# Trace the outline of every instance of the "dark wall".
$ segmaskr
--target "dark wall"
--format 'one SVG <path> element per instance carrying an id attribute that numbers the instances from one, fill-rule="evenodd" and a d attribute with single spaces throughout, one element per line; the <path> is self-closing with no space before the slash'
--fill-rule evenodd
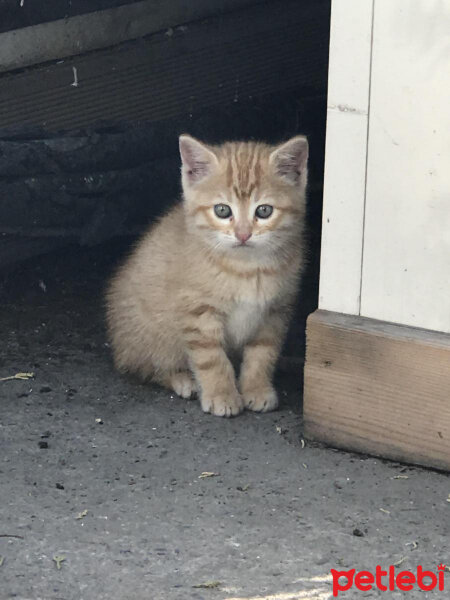
<path id="1" fill-rule="evenodd" d="M 256 139 L 273 143 L 302 132 L 308 136 L 311 150 L 310 177 L 311 184 L 308 199 L 308 261 L 295 319 L 285 350 L 286 356 L 303 356 L 305 317 L 317 307 L 323 168 L 324 158 L 330 0 L 271 0 L 190 24 L 170 32 L 161 32 L 133 42 L 51 64 L 0 76 L 0 268 L 54 248 L 77 244 L 80 248 L 116 240 L 119 255 L 125 238 L 130 242 L 153 220 L 180 197 L 178 135 L 186 132 L 212 144 L 231 139 Z M 87 2 L 73 2 L 75 11 L 85 12 Z M 0 24 L 5 26 L 1 11 L 10 3 L 0 0 Z M 101 9 L 125 3 L 104 0 Z M 54 2 L 42 3 L 41 19 L 50 5 L 57 6 Z M 73 87 L 73 69 L 77 69 L 79 85 Z M 58 0 L 59 10 L 68 3 Z M 109 251 L 116 245 L 108 242 Z"/>
<path id="2" fill-rule="evenodd" d="M 322 180 L 325 126 L 325 101 L 328 56 L 329 0 L 272 0 L 191 24 L 168 34 L 163 32 L 96 52 L 0 77 L 0 233 L 36 237 L 68 237 L 86 245 L 138 230 L 177 195 L 179 161 L 177 145 L 178 134 L 186 132 L 212 143 L 220 143 L 227 139 L 257 139 L 269 142 L 280 141 L 298 133 L 308 134 L 311 146 L 311 181 L 317 185 Z M 0 264 L 5 260 L 0 243 Z M 79 82 L 74 86 L 74 69 Z"/>

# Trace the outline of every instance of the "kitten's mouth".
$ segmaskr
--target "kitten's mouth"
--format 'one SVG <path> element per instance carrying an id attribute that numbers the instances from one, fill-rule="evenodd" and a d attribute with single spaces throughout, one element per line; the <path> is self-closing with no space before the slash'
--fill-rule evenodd
<path id="1" fill-rule="evenodd" d="M 253 246 L 249 243 L 245 242 L 240 242 L 242 243 L 237 243 L 233 244 L 233 248 L 250 248 Z"/>

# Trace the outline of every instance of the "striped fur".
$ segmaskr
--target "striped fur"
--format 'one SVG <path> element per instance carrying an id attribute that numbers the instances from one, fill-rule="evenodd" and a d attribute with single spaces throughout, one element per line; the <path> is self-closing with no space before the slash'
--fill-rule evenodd
<path id="1" fill-rule="evenodd" d="M 244 408 L 259 411 L 275 409 L 278 400 L 272 385 L 273 370 L 282 344 L 303 263 L 302 233 L 304 220 L 308 149 L 306 139 L 300 136 L 276 147 L 254 142 L 225 143 L 221 146 L 208 146 L 188 136 L 181 136 L 183 200 L 144 235 L 137 247 L 112 279 L 107 295 L 107 322 L 115 362 L 119 370 L 138 373 L 141 377 L 169 387 L 184 398 L 198 392 L 203 411 L 222 416 L 236 415 Z M 242 363 L 238 380 L 228 357 L 230 350 L 242 353 Z M 226 204 L 233 211 L 229 218 L 221 219 L 214 212 L 215 204 Z M 261 204 L 273 206 L 273 212 L 267 219 L 259 218 L 254 211 Z"/>

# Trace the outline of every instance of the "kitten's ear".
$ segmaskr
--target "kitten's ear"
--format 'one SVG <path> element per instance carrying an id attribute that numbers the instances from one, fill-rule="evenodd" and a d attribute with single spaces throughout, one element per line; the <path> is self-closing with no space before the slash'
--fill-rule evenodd
<path id="1" fill-rule="evenodd" d="M 277 147 L 271 154 L 268 162 L 273 166 L 275 173 L 290 183 L 295 185 L 306 186 L 307 180 L 307 165 L 309 152 L 307 139 L 303 136 L 297 136 Z"/>
<path id="2" fill-rule="evenodd" d="M 183 180 L 191 184 L 197 182 L 211 174 L 218 164 L 218 158 L 211 149 L 199 141 L 186 134 L 179 136 L 179 146 L 182 163 Z"/>

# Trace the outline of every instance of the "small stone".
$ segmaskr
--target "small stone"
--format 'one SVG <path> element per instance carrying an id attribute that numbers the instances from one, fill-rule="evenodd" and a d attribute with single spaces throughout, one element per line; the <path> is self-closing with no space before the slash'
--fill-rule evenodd
<path id="1" fill-rule="evenodd" d="M 356 528 L 353 531 L 353 535 L 357 537 L 364 537 L 365 534 L 360 529 Z"/>
<path id="2" fill-rule="evenodd" d="M 44 386 L 42 386 L 39 391 L 41 392 L 39 393 L 47 393 L 52 391 L 52 388 L 50 386 L 46 385 Z"/>
<path id="3" fill-rule="evenodd" d="M 349 485 L 350 480 L 349 478 L 341 477 L 339 478 L 337 478 L 333 483 L 334 487 L 338 490 L 340 490 Z"/>
<path id="4" fill-rule="evenodd" d="M 56 483 L 56 488 L 60 490 L 64 490 L 65 488 L 63 487 L 65 486 L 60 483 Z"/>
<path id="5" fill-rule="evenodd" d="M 39 448 L 42 449 L 47 449 L 48 447 L 48 442 L 44 441 L 39 441 L 38 444 Z"/>

